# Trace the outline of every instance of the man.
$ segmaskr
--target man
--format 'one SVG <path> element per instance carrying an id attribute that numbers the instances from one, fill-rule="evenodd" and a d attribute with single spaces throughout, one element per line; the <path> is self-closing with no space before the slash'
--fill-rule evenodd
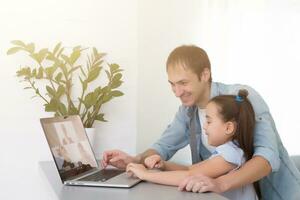
<path id="1" fill-rule="evenodd" d="M 289 200 L 300 199 L 300 174 L 291 160 L 280 139 L 268 107 L 264 101 L 256 91 L 249 87 L 244 85 L 227 85 L 220 83 L 212 82 L 209 58 L 204 50 L 195 46 L 180 46 L 171 52 L 167 61 L 167 71 L 169 82 L 176 97 L 180 98 L 182 105 L 179 109 L 173 121 L 164 132 L 161 137 L 151 148 L 140 154 L 134 157 L 118 150 L 104 152 L 102 164 L 104 168 L 109 164 L 124 169 L 129 162 L 144 163 L 145 158 L 154 154 L 160 155 L 156 160 L 146 163 L 146 166 L 150 168 L 154 167 L 163 168 L 159 159 L 168 160 L 179 150 L 190 143 L 193 163 L 209 158 L 215 148 L 207 144 L 207 137 L 202 128 L 205 114 L 205 107 L 207 103 L 212 97 L 223 94 L 227 94 L 236 95 L 238 90 L 243 88 L 248 90 L 249 94 L 249 99 L 253 105 L 256 117 L 256 123 L 254 141 L 255 152 L 252 159 L 246 162 L 244 166 L 233 172 L 214 179 L 200 175 L 193 177 L 189 177 L 183 181 L 178 189 L 199 192 L 211 191 L 221 193 L 260 180 L 259 182 L 263 199 L 273 199 L 271 200 L 284 199 Z"/>

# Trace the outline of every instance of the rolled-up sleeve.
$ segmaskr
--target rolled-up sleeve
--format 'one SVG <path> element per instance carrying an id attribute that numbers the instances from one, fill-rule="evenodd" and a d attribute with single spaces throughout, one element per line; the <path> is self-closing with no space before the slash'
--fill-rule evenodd
<path id="1" fill-rule="evenodd" d="M 272 170 L 272 172 L 278 171 L 278 170 L 280 166 L 280 161 L 277 142 L 277 135 L 274 123 L 269 113 L 266 113 L 259 115 L 256 120 L 255 132 L 254 137 L 254 155 L 252 156 L 261 156 L 267 160 L 271 166 Z"/>
<path id="2" fill-rule="evenodd" d="M 157 151 L 164 160 L 168 160 L 180 149 L 184 147 L 189 143 L 188 130 L 188 126 L 186 112 L 185 107 L 181 106 L 176 114 L 174 119 L 172 122 L 163 133 L 159 140 L 154 143 L 151 147 L 153 149 Z"/>

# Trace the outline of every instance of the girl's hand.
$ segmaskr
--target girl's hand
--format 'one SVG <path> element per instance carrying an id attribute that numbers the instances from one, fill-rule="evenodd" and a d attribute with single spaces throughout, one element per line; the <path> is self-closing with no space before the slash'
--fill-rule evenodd
<path id="1" fill-rule="evenodd" d="M 164 162 L 159 155 L 153 155 L 148 157 L 147 157 L 144 162 L 146 167 L 150 169 L 153 169 L 154 168 L 163 170 L 164 166 Z"/>
<path id="2" fill-rule="evenodd" d="M 129 163 L 126 168 L 126 172 L 128 173 L 132 173 L 135 176 L 143 180 L 144 176 L 147 172 L 147 170 L 144 165 L 141 164 Z"/>

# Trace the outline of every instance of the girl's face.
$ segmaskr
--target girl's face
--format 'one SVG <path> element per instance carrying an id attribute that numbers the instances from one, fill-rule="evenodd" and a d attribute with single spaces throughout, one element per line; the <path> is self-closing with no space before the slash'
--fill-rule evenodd
<path id="1" fill-rule="evenodd" d="M 208 136 L 208 143 L 213 146 L 218 146 L 223 144 L 231 140 L 233 136 L 234 132 L 236 128 L 236 123 L 232 122 L 233 121 L 224 122 L 219 112 L 219 108 L 217 104 L 213 102 L 211 102 L 207 104 L 206 109 L 206 121 L 203 128 Z"/>

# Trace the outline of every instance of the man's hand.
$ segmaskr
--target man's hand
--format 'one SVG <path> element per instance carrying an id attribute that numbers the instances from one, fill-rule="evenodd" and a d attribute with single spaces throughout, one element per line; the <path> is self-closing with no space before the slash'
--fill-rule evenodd
<path id="1" fill-rule="evenodd" d="M 107 165 L 111 165 L 117 168 L 122 169 L 126 169 L 126 166 L 130 163 L 134 161 L 134 157 L 133 157 L 126 153 L 122 151 L 118 150 L 108 150 L 110 151 L 105 151 L 103 154 L 103 158 L 101 161 L 101 166 L 106 169 Z"/>
<path id="2" fill-rule="evenodd" d="M 213 192 L 218 193 L 222 193 L 221 185 L 219 184 L 217 180 L 200 174 L 194 176 L 190 176 L 186 178 L 179 184 L 178 189 L 181 191 L 186 191 L 197 192 L 201 192 L 201 193 L 210 191 Z"/>
<path id="3" fill-rule="evenodd" d="M 157 169 L 163 169 L 164 167 L 164 162 L 159 155 L 153 155 L 148 157 L 147 157 L 144 162 L 146 167 L 150 169 L 156 168 Z"/>
<path id="4" fill-rule="evenodd" d="M 143 180 L 144 176 L 147 172 L 147 170 L 144 165 L 141 164 L 129 163 L 126 168 L 126 172 L 130 174 L 131 175 L 135 176 Z"/>

